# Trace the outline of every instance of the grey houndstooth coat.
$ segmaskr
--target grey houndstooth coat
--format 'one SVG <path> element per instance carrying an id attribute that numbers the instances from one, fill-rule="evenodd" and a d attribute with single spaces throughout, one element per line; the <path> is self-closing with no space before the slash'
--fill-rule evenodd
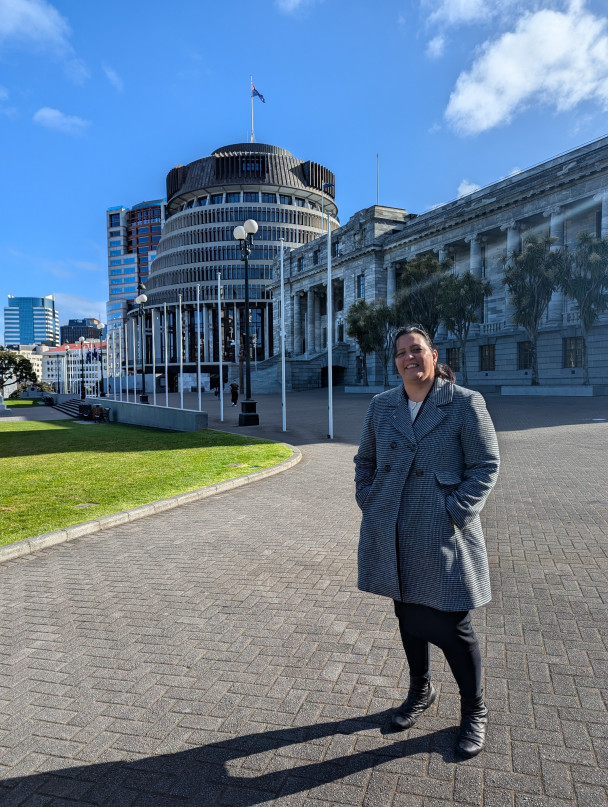
<path id="1" fill-rule="evenodd" d="M 423 604 L 444 611 L 468 610 L 485 604 L 491 600 L 488 560 L 479 515 L 498 475 L 499 457 L 496 435 L 482 395 L 437 378 L 417 421 L 412 425 L 407 399 L 402 386 L 375 396 L 369 406 L 355 463 L 356 500 L 362 511 L 359 550 L 359 589 L 406 602 Z"/>

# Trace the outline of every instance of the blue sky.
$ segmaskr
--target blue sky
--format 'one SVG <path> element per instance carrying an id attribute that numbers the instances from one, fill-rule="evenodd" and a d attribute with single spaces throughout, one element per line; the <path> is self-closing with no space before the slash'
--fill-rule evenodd
<path id="1" fill-rule="evenodd" d="M 223 0 L 181 0 L 172 4 L 159 0 L 0 0 L 0 206 L 0 318 L 8 296 L 56 296 L 62 325 L 70 317 L 105 315 L 107 288 L 105 208 L 165 196 L 165 175 L 175 165 L 205 156 L 220 146 L 248 140 L 250 127 L 249 75 L 267 102 L 255 101 L 255 140 L 284 147 L 298 157 L 323 163 L 335 173 L 340 221 L 376 202 L 376 152 L 380 163 L 380 202 L 419 213 L 608 133 L 608 10 L 605 0 L 311 0 Z"/>

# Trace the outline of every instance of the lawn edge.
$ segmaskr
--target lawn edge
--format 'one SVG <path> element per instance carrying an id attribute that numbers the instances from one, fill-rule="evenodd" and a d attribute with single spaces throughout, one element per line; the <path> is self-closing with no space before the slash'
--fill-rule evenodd
<path id="1" fill-rule="evenodd" d="M 152 515 L 203 499 L 275 475 L 291 468 L 301 461 L 303 455 L 299 449 L 286 443 L 279 443 L 288 447 L 292 452 L 292 456 L 278 464 L 258 471 L 201 488 L 176 495 L 126 510 L 21 540 L 0 547 L 0 563 L 25 556 L 62 543 Z"/>

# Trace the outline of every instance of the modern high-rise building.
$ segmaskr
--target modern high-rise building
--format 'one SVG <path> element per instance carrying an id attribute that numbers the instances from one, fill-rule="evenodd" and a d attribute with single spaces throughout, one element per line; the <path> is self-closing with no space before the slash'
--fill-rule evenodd
<path id="1" fill-rule="evenodd" d="M 146 286 L 146 305 L 147 357 L 151 352 L 153 322 L 156 335 L 157 368 L 161 374 L 162 336 L 167 333 L 170 389 L 175 389 L 180 360 L 177 349 L 180 330 L 184 347 L 183 366 L 184 384 L 195 384 L 198 350 L 203 363 L 218 362 L 221 342 L 224 361 L 238 361 L 245 331 L 244 270 L 240 246 L 233 236 L 234 227 L 252 218 L 259 224 L 249 260 L 250 335 L 255 357 L 259 362 L 272 355 L 272 305 L 269 285 L 272 279 L 274 259 L 279 255 L 281 241 L 287 248 L 307 244 L 326 231 L 328 218 L 332 231 L 338 227 L 334 174 L 314 161 L 301 160 L 279 147 L 256 143 L 241 143 L 220 148 L 209 156 L 171 170 L 167 177 L 166 219 Z M 218 287 L 222 304 L 220 334 L 218 339 Z"/>
<path id="2" fill-rule="evenodd" d="M 37 344 L 56 346 L 59 341 L 59 317 L 55 305 L 55 298 L 51 295 L 44 297 L 17 297 L 8 295 L 8 306 L 4 308 L 5 331 L 4 336 L 4 345 L 8 347 L 12 345 L 26 344 L 30 345 Z"/>
<path id="3" fill-rule="evenodd" d="M 106 214 L 108 253 L 108 269 L 109 299 L 107 305 L 107 322 L 110 329 L 124 322 L 128 311 L 137 293 L 138 284 L 147 282 L 149 270 L 150 254 L 154 252 L 161 236 L 161 232 L 165 217 L 165 200 L 154 200 L 140 203 L 131 208 L 121 206 L 109 208 Z"/>
<path id="4" fill-rule="evenodd" d="M 93 318 L 86 318 L 82 319 L 69 319 L 67 325 L 61 326 L 60 330 L 61 338 L 60 340 L 61 344 L 68 343 L 77 342 L 80 336 L 84 336 L 88 340 L 92 340 L 99 339 L 100 330 L 98 326 L 101 324 L 100 320 Z"/>

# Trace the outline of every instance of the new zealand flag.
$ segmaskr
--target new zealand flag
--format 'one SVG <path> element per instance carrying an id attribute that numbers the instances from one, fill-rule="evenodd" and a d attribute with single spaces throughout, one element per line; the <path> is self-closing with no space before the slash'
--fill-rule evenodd
<path id="1" fill-rule="evenodd" d="M 265 103 L 265 100 L 262 94 L 257 90 L 253 84 L 252 85 L 252 97 L 256 97 L 255 96 L 259 97 L 262 102 Z"/>

